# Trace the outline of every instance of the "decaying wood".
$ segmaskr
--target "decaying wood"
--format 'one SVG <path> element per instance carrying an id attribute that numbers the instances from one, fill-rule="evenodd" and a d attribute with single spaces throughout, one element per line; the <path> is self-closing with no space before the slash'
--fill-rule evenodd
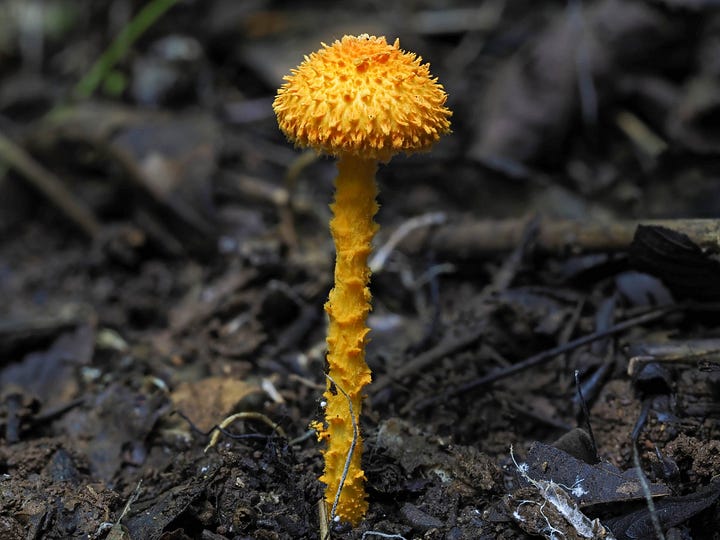
<path id="1" fill-rule="evenodd" d="M 720 220 L 708 219 L 629 220 L 604 223 L 540 218 L 537 223 L 537 234 L 535 238 L 535 248 L 542 251 L 554 253 L 568 252 L 572 253 L 602 251 L 621 251 L 629 248 L 638 225 L 660 226 L 685 234 L 700 247 L 714 253 L 720 252 Z M 490 254 L 514 249 L 521 240 L 529 219 L 509 219 L 505 220 L 485 220 L 462 223 L 450 223 L 439 226 L 432 231 L 424 230 L 417 231 L 405 238 L 400 247 L 404 251 L 415 253 L 429 249 L 433 250 L 438 258 L 455 259 L 467 259 L 480 258 Z"/>

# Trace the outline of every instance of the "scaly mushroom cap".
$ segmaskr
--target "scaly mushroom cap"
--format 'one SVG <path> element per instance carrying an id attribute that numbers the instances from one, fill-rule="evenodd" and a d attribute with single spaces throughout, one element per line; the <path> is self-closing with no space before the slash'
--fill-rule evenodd
<path id="1" fill-rule="evenodd" d="M 334 155 L 349 154 L 386 162 L 395 154 L 401 152 L 410 153 L 429 149 L 441 136 L 449 131 L 451 111 L 445 107 L 447 95 L 419 56 L 400 50 L 398 39 L 390 46 L 384 37 L 364 35 L 346 36 L 329 46 L 323 43 L 322 49 L 305 57 L 303 62 L 287 76 L 273 103 L 280 128 L 295 145 L 311 147 L 323 153 Z"/>

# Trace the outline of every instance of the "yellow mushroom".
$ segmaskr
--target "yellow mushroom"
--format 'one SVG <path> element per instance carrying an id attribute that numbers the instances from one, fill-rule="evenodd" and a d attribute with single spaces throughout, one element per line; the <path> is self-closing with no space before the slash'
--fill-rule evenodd
<path id="1" fill-rule="evenodd" d="M 329 320 L 327 340 L 329 380 L 325 394 L 325 423 L 315 423 L 319 439 L 325 441 L 325 470 L 320 480 L 326 484 L 325 501 L 336 517 L 356 525 L 364 515 L 368 505 L 364 487 L 365 477 L 361 467 L 362 439 L 354 436 L 359 422 L 364 388 L 372 379 L 365 359 L 365 346 L 368 338 L 367 315 L 371 308 L 367 259 L 371 249 L 371 241 L 378 227 L 372 218 L 377 211 L 375 174 L 379 162 L 387 162 L 394 154 L 427 150 L 444 134 L 449 132 L 451 111 L 445 106 L 447 95 L 419 56 L 401 50 L 397 39 L 391 46 L 384 37 L 364 35 L 346 36 L 310 55 L 287 76 L 273 103 L 280 128 L 293 143 L 339 158 L 330 226 L 336 249 L 335 283 L 325 307 Z"/>

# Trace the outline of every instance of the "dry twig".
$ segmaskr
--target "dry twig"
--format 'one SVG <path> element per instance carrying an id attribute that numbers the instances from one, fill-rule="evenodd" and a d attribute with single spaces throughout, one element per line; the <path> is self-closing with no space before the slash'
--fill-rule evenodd
<path id="1" fill-rule="evenodd" d="M 101 225 L 91 210 L 68 190 L 60 179 L 42 166 L 30 156 L 27 152 L 5 136 L 0 133 L 0 162 L 5 162 L 43 194 L 90 238 L 95 239 L 100 235 Z"/>
<path id="2" fill-rule="evenodd" d="M 239 412 L 224 419 L 213 431 L 210 441 L 204 450 L 206 452 L 217 444 L 221 433 L 231 424 L 238 420 L 251 419 L 260 421 L 271 427 L 281 438 L 287 438 L 286 434 L 280 425 L 274 422 L 264 414 L 256 412 Z"/>
<path id="3" fill-rule="evenodd" d="M 635 220 L 605 223 L 539 218 L 537 222 L 537 234 L 534 247 L 542 251 L 557 253 L 568 252 L 614 251 L 625 250 L 630 246 L 638 225 L 661 226 L 684 234 L 702 248 L 714 252 L 720 252 L 720 220 L 714 219 Z M 438 226 L 431 231 L 421 230 L 407 236 L 401 244 L 401 248 L 412 253 L 431 248 L 439 259 L 481 258 L 493 253 L 512 250 L 521 242 L 529 219 L 508 219 L 475 221 L 464 223 L 451 223 Z"/>
<path id="4" fill-rule="evenodd" d="M 524 370 L 534 367 L 552 359 L 559 355 L 582 346 L 621 332 L 633 327 L 656 320 L 666 315 L 670 312 L 679 310 L 684 306 L 672 305 L 658 308 L 642 315 L 618 323 L 604 330 L 583 336 L 563 344 L 541 352 L 522 361 L 500 369 L 456 387 L 448 389 L 405 408 L 423 409 L 452 397 L 466 393 L 479 387 L 484 386 L 509 377 Z"/>

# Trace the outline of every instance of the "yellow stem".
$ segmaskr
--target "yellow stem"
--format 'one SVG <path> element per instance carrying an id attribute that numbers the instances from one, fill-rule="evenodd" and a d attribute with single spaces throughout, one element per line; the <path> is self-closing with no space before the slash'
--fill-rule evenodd
<path id="1" fill-rule="evenodd" d="M 378 162 L 344 155 L 338 162 L 335 199 L 331 207 L 334 216 L 330 225 L 336 248 L 335 283 L 325 307 L 329 317 L 329 326 L 327 339 L 329 376 L 349 395 L 357 426 L 362 406 L 363 389 L 371 380 L 370 370 L 365 361 L 365 347 L 369 330 L 366 325 L 366 319 L 371 307 L 371 296 L 368 286 L 370 275 L 367 260 L 371 250 L 371 241 L 379 226 L 372 220 L 378 208 L 376 200 L 377 188 L 375 177 Z M 329 382 L 324 396 L 326 401 L 325 422 L 318 435 L 328 443 L 324 451 L 325 471 L 320 480 L 327 485 L 325 499 L 330 508 L 334 503 L 353 438 L 353 428 L 348 399 Z M 362 441 L 358 436 L 335 514 L 342 519 L 356 525 L 364 515 L 368 505 L 364 489 L 365 477 L 361 467 Z"/>

